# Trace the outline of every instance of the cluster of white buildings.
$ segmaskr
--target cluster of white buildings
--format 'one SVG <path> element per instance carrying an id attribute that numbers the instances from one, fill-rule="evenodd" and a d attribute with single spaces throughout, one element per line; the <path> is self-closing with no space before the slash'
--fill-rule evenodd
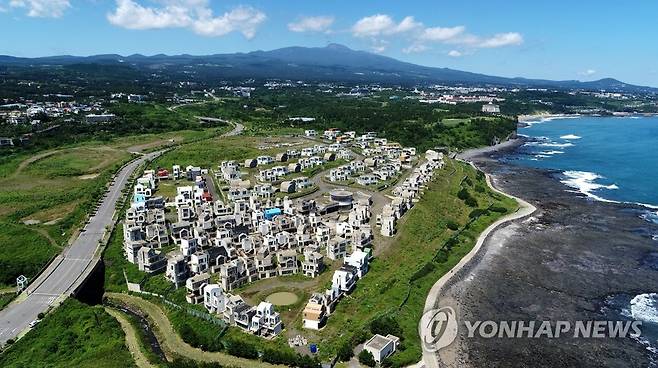
<path id="1" fill-rule="evenodd" d="M 0 105 L 0 118 L 5 120 L 10 124 L 31 124 L 33 125 L 41 123 L 39 116 L 46 116 L 52 119 L 61 118 L 69 116 L 88 114 L 92 114 L 95 112 L 102 111 L 100 103 L 88 104 L 73 101 L 73 96 L 69 95 L 53 95 L 51 96 L 62 100 L 55 102 L 39 102 L 17 103 Z"/>
<path id="2" fill-rule="evenodd" d="M 423 163 L 414 168 L 407 178 L 393 190 L 391 202 L 372 220 L 372 198 L 367 194 L 338 189 L 315 199 L 293 199 L 273 196 L 276 191 L 291 192 L 284 184 L 302 188 L 314 185 L 308 178 L 298 176 L 282 182 L 279 190 L 274 187 L 265 170 L 280 179 L 294 171 L 291 165 L 300 166 L 325 150 L 323 159 L 347 149 L 342 143 L 335 142 L 331 146 L 321 145 L 310 147 L 315 155 L 307 156 L 291 150 L 274 156 L 262 156 L 247 160 L 241 165 L 234 161 L 222 161 L 214 176 L 227 187 L 225 199 L 214 198 L 206 183 L 208 170 L 199 167 L 174 165 L 171 169 L 145 170 L 134 186 L 132 202 L 123 224 L 124 248 L 127 260 L 148 273 L 164 272 L 166 278 L 177 288 L 185 287 L 187 302 L 200 304 L 232 325 L 261 336 L 276 336 L 283 328 L 279 315 L 269 302 L 250 307 L 239 295 L 230 294 L 236 288 L 261 279 L 298 274 L 311 278 L 317 277 L 325 268 L 325 258 L 342 263 L 334 272 L 330 287 L 323 292 L 313 294 L 303 312 L 304 328 L 320 329 L 340 299 L 354 289 L 356 282 L 368 273 L 373 235 L 371 224 L 375 222 L 383 236 L 394 236 L 396 222 L 417 200 L 425 183 L 431 179 L 434 170 L 444 164 L 442 155 L 433 151 L 427 152 Z M 371 135 L 355 137 L 353 145 L 363 141 L 369 156 L 346 165 L 356 172 L 387 170 L 391 172 L 388 177 L 398 175 L 403 168 L 410 168 L 417 152 L 412 148 L 403 148 Z M 158 182 L 171 179 L 187 179 L 190 184 L 176 187 L 176 196 L 166 199 L 157 195 Z M 260 168 L 256 185 L 242 179 L 242 169 Z M 298 160 L 294 163 L 287 161 L 292 157 Z"/>
<path id="3" fill-rule="evenodd" d="M 347 181 L 354 177 L 357 184 L 364 186 L 374 185 L 386 181 L 390 180 L 400 175 L 403 170 L 411 168 L 416 155 L 416 149 L 412 147 L 403 148 L 398 143 L 389 143 L 385 138 L 377 138 L 370 133 L 355 138 L 353 144 L 361 148 L 362 152 L 365 157 L 363 160 L 354 160 L 329 172 L 326 179 L 333 182 Z"/>
<path id="4" fill-rule="evenodd" d="M 443 167 L 444 163 L 443 158 L 443 154 L 432 150 L 428 150 L 425 155 L 426 161 L 416 167 L 410 175 L 401 183 L 396 186 L 392 191 L 393 197 L 390 203 L 384 206 L 381 213 L 377 215 L 376 224 L 380 229 L 380 235 L 387 237 L 393 237 L 397 231 L 397 222 L 419 199 L 422 194 L 426 183 L 430 181 L 434 174 L 435 170 Z"/>
<path id="5" fill-rule="evenodd" d="M 183 170 L 176 164 L 171 171 L 163 169 L 145 171 L 134 186 L 133 199 L 124 222 L 124 250 L 128 261 L 137 265 L 140 270 L 151 273 L 164 271 L 167 279 L 178 288 L 185 287 L 187 302 L 195 304 L 203 303 L 210 312 L 220 315 L 226 322 L 262 336 L 276 335 L 281 329 L 280 318 L 271 305 L 262 303 L 255 307 L 249 306 L 238 296 L 229 294 L 235 288 L 257 280 L 284 275 L 302 274 L 313 279 L 324 270 L 324 259 L 344 260 L 344 266 L 334 274 L 332 287 L 327 295 L 329 301 L 334 302 L 345 292 L 351 291 L 355 281 L 367 272 L 370 245 L 373 237 L 369 224 L 371 216 L 371 198 L 367 195 L 341 191 L 332 192 L 328 197 L 317 200 L 294 200 L 262 196 L 258 184 L 252 188 L 242 187 L 244 193 L 225 202 L 211 196 L 203 176 L 207 171 L 197 167 L 189 166 Z M 176 187 L 176 197 L 167 199 L 157 196 L 157 182 L 174 178 L 186 178 L 194 184 Z M 239 177 L 239 166 L 227 160 L 218 167 L 222 176 Z M 162 247 L 173 250 L 163 255 Z"/>

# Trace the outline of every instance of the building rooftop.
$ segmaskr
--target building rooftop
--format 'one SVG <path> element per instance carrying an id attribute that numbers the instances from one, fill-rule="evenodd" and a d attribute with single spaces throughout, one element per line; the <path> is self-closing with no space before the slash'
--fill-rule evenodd
<path id="1" fill-rule="evenodd" d="M 373 348 L 377 350 L 381 350 L 388 344 L 392 342 L 393 342 L 393 340 L 378 334 L 375 334 L 372 338 L 365 343 L 365 346 Z"/>

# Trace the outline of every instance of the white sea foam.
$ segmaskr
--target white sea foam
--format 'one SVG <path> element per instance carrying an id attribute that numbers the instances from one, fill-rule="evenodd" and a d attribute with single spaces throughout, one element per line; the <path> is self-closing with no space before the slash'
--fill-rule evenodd
<path id="1" fill-rule="evenodd" d="M 574 146 L 574 144 L 572 143 L 563 143 L 549 142 L 547 143 L 538 143 L 537 146 L 546 147 L 562 148 Z"/>
<path id="2" fill-rule="evenodd" d="M 658 324 L 658 293 L 651 293 L 649 294 L 640 294 L 636 296 L 631 300 L 630 304 L 631 304 L 630 308 L 633 319 L 639 320 L 646 322 L 654 323 Z"/>
<path id="3" fill-rule="evenodd" d="M 570 134 L 566 135 L 560 136 L 561 139 L 570 140 L 574 140 L 581 139 L 581 137 L 573 134 Z"/>
<path id="4" fill-rule="evenodd" d="M 613 184 L 609 185 L 605 185 L 594 182 L 603 177 L 595 173 L 582 171 L 566 171 L 562 173 L 566 178 L 560 182 L 564 184 L 593 199 L 600 201 L 618 203 L 615 201 L 606 199 L 595 194 L 593 192 L 597 190 L 604 189 L 612 190 L 619 189 L 617 185 Z"/>
<path id="5" fill-rule="evenodd" d="M 543 151 L 539 152 L 539 154 L 546 155 L 550 155 L 561 154 L 565 152 L 563 151 L 556 150 L 553 150 L 549 151 Z"/>
<path id="6" fill-rule="evenodd" d="M 574 119 L 582 117 L 579 115 L 550 115 L 548 116 L 539 116 L 535 117 L 531 120 L 524 121 L 522 122 L 530 126 L 534 124 L 539 124 L 552 121 L 554 120 L 565 119 Z"/>

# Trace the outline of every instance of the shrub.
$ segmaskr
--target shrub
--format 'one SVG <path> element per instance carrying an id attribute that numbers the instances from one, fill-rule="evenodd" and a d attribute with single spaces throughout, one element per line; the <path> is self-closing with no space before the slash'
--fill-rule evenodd
<path id="1" fill-rule="evenodd" d="M 437 253 L 436 257 L 435 258 L 436 262 L 441 263 L 443 263 L 447 261 L 448 259 L 448 251 L 447 251 L 444 249 L 440 249 Z"/>
<path id="2" fill-rule="evenodd" d="M 498 213 L 507 213 L 508 210 L 504 207 L 493 206 L 489 209 L 492 211 Z"/>
<path id="3" fill-rule="evenodd" d="M 465 199 L 465 204 L 468 206 L 473 208 L 478 207 L 478 203 L 476 199 L 472 197 L 469 197 Z"/>
<path id="4" fill-rule="evenodd" d="M 472 218 L 476 218 L 486 214 L 487 212 L 487 210 L 483 209 L 475 209 L 469 213 L 469 217 Z"/>
<path id="5" fill-rule="evenodd" d="M 453 231 L 455 231 L 459 229 L 459 225 L 457 222 L 450 220 L 448 222 L 447 220 L 446 227 L 449 229 Z"/>
<path id="6" fill-rule="evenodd" d="M 457 197 L 462 200 L 465 200 L 471 196 L 466 188 L 463 188 L 458 192 Z"/>
<path id="7" fill-rule="evenodd" d="M 375 367 L 376 363 L 376 362 L 372 354 L 368 351 L 364 349 L 360 353 L 359 352 L 358 359 L 360 363 L 369 367 Z"/>
<path id="8" fill-rule="evenodd" d="M 244 358 L 251 359 L 258 359 L 258 352 L 256 348 L 252 345 L 248 343 L 233 340 L 233 341 L 228 342 L 227 352 L 231 355 Z"/>
<path id="9" fill-rule="evenodd" d="M 402 330 L 398 323 L 396 319 L 390 316 L 382 316 L 370 322 L 370 330 L 372 334 L 379 334 L 383 336 L 390 334 L 398 336 L 402 336 Z"/>
<path id="10" fill-rule="evenodd" d="M 353 349 L 352 345 L 348 342 L 347 341 L 342 344 L 339 347 L 337 352 L 337 356 L 339 360 L 344 362 L 348 361 L 354 356 Z"/>
<path id="11" fill-rule="evenodd" d="M 430 262 L 429 262 L 425 264 L 411 276 L 410 281 L 411 282 L 415 281 L 415 280 L 419 279 L 433 271 L 435 269 L 434 265 Z"/>

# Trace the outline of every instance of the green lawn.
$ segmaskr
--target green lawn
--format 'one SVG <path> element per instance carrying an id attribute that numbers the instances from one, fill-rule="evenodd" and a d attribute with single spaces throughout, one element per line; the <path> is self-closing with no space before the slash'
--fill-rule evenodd
<path id="1" fill-rule="evenodd" d="M 134 366 L 132 358 L 125 344 L 125 336 L 118 322 L 104 311 L 101 306 L 92 307 L 81 303 L 74 299 L 69 299 L 49 315 L 34 329 L 0 355 L 0 366 L 7 368 L 40 367 L 59 368 L 79 367 L 102 368 L 122 368 Z"/>
<path id="2" fill-rule="evenodd" d="M 38 273 L 42 266 L 58 253 L 59 249 L 51 245 L 47 239 L 42 235 L 24 226 L 0 222 L 0 284 L 5 285 L 15 285 L 17 276 L 24 274 L 31 278 Z"/>
<path id="3" fill-rule="evenodd" d="M 14 298 L 17 295 L 14 293 L 6 293 L 4 294 L 0 294 L 0 310 L 4 309 Z"/>

